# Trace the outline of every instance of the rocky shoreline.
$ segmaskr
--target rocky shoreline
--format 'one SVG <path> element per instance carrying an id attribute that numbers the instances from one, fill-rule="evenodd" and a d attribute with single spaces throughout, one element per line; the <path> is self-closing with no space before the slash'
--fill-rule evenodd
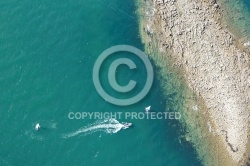
<path id="1" fill-rule="evenodd" d="M 209 118 L 214 125 L 209 126 L 209 130 L 219 137 L 222 141 L 217 144 L 222 144 L 225 149 L 225 155 L 233 161 L 232 165 L 240 165 L 246 162 L 246 156 L 248 156 L 247 144 L 249 143 L 249 127 L 250 105 L 250 59 L 247 41 L 244 41 L 245 44 L 241 43 L 233 34 L 229 32 L 221 22 L 222 14 L 220 7 L 215 0 L 205 0 L 201 1 L 195 0 L 149 0 L 147 1 L 141 1 L 144 5 L 142 13 L 144 15 L 141 25 L 141 33 L 143 40 L 148 48 L 152 47 L 152 36 L 157 39 L 157 49 L 161 54 L 165 54 L 165 58 L 173 60 L 173 65 L 177 68 L 181 68 L 184 72 L 184 77 L 188 85 L 204 102 L 207 109 L 203 111 L 209 114 Z"/>

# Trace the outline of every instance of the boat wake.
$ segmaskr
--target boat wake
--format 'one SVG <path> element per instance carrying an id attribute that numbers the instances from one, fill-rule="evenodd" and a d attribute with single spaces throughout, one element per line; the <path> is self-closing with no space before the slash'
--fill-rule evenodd
<path id="1" fill-rule="evenodd" d="M 100 131 L 108 133 L 116 133 L 120 131 L 122 129 L 126 129 L 130 126 L 127 126 L 128 123 L 120 123 L 115 119 L 107 119 L 102 121 L 101 121 L 93 123 L 93 124 L 86 126 L 74 132 L 63 135 L 63 138 L 67 138 L 77 136 L 81 134 L 85 135 L 92 134 L 92 133 Z"/>

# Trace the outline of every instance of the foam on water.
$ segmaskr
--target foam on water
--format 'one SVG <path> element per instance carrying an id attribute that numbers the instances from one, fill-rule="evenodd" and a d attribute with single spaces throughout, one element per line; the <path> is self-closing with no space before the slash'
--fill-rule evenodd
<path id="1" fill-rule="evenodd" d="M 63 135 L 63 138 L 67 138 L 77 136 L 81 134 L 87 135 L 95 132 L 100 131 L 108 133 L 115 133 L 119 132 L 123 127 L 124 129 L 124 125 L 115 119 L 104 119 L 106 120 L 96 122 L 94 123 L 79 129 L 80 130 Z"/>

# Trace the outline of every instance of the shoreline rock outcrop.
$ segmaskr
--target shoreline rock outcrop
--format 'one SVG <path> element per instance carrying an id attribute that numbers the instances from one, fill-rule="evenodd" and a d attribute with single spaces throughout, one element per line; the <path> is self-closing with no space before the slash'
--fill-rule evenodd
<path id="1" fill-rule="evenodd" d="M 237 165 L 243 160 L 247 150 L 249 131 L 250 101 L 250 62 L 249 53 L 241 49 L 233 42 L 238 39 L 226 29 L 221 23 L 221 17 L 220 7 L 215 0 L 150 0 L 145 8 L 145 25 L 142 27 L 147 35 L 153 35 L 157 37 L 159 51 L 164 52 L 171 52 L 171 58 L 174 62 L 174 65 L 182 68 L 185 73 L 184 77 L 190 88 L 203 99 L 213 122 L 215 125 L 215 133 L 221 137 L 224 145 L 226 145 L 229 155 Z"/>

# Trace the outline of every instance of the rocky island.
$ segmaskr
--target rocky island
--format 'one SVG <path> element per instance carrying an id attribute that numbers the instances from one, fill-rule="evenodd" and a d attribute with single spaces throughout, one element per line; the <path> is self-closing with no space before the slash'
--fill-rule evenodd
<path id="1" fill-rule="evenodd" d="M 172 66 L 181 70 L 186 83 L 199 99 L 199 104 L 204 106 L 192 106 L 193 110 L 198 110 L 198 116 L 201 116 L 206 123 L 200 124 L 200 128 L 208 136 L 200 136 L 199 140 L 211 142 L 211 148 L 207 155 L 199 148 L 197 148 L 198 155 L 204 160 L 204 165 L 242 165 L 248 163 L 249 149 L 249 127 L 250 105 L 250 59 L 249 41 L 243 41 L 238 39 L 227 27 L 226 23 L 222 21 L 223 11 L 218 3 L 214 0 L 148 0 L 144 1 L 140 0 L 141 5 L 140 14 L 141 20 L 140 24 L 141 30 L 141 35 L 147 51 L 151 57 L 150 52 L 157 50 L 161 58 L 172 62 Z M 190 141 L 195 144 L 195 140 Z"/>

